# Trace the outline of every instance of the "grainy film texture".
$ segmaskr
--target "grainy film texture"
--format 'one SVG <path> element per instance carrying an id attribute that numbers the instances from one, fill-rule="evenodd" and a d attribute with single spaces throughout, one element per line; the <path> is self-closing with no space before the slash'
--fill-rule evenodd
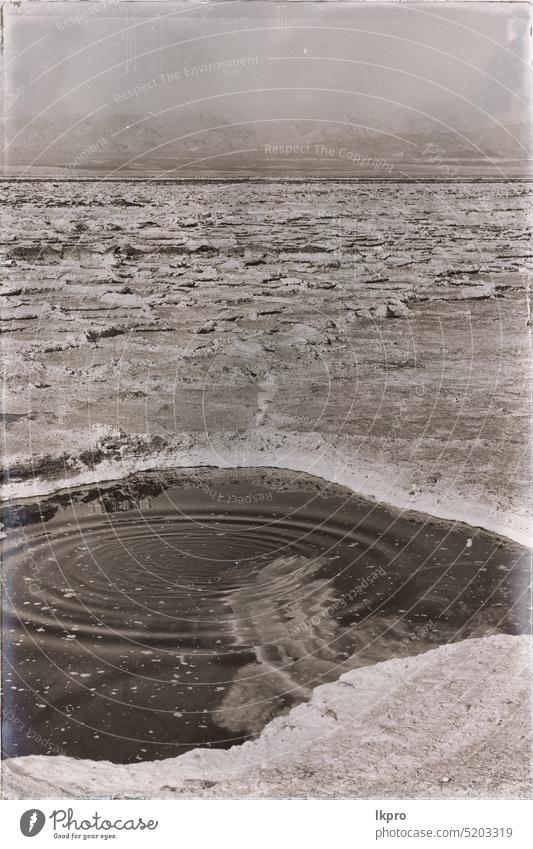
<path id="1" fill-rule="evenodd" d="M 530 10 L 526 3 L 179 2 L 34 2 L 4 3 L 2 22 L 4 119 L 0 312 L 3 368 L 3 794 L 5 798 L 522 798 L 530 796 L 529 291 L 531 273 Z"/>

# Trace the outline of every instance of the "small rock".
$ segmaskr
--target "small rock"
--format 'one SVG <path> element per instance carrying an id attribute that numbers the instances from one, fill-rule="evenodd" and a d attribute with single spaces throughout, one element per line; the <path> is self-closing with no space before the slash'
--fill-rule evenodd
<path id="1" fill-rule="evenodd" d="M 211 268 L 207 268 L 195 273 L 196 273 L 196 279 L 203 281 L 209 281 L 209 282 L 218 280 L 218 274 L 216 270 Z"/>
<path id="2" fill-rule="evenodd" d="M 240 270 L 241 266 L 239 262 L 233 259 L 230 259 L 220 265 L 220 269 L 224 271 L 235 271 Z"/>
<path id="3" fill-rule="evenodd" d="M 216 328 L 216 320 L 208 320 L 205 324 L 196 331 L 196 333 L 201 334 L 205 334 L 213 332 Z"/>
<path id="4" fill-rule="evenodd" d="M 394 318 L 401 318 L 409 316 L 410 311 L 404 304 L 398 301 L 399 302 L 390 302 L 386 305 L 387 317 Z"/>
<path id="5" fill-rule="evenodd" d="M 495 293 L 495 287 L 493 283 L 489 282 L 483 282 L 485 283 L 469 286 L 463 286 L 461 289 L 461 296 L 465 299 L 487 299 L 493 297 Z"/>

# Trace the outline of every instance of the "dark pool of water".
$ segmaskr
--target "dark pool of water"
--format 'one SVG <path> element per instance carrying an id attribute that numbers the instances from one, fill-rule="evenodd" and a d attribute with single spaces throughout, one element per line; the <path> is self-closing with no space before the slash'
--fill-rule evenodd
<path id="1" fill-rule="evenodd" d="M 344 670 L 399 656 L 408 656 L 454 640 L 496 632 L 519 633 L 527 630 L 530 615 L 528 607 L 529 558 L 526 549 L 464 526 L 403 516 L 315 478 L 271 470 L 203 470 L 139 475 L 115 485 L 64 494 L 35 503 L 17 504 L 3 511 L 7 537 L 3 544 L 4 582 L 3 756 L 62 752 L 72 756 L 126 763 L 174 756 L 196 746 L 228 746 L 256 735 L 269 719 L 308 698 L 313 686 L 336 679 Z"/>

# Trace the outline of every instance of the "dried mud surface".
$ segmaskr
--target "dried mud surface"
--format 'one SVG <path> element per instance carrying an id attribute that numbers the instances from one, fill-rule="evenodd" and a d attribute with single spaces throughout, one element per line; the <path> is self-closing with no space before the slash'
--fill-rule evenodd
<path id="1" fill-rule="evenodd" d="M 528 277 L 532 255 L 528 231 L 529 187 L 523 182 L 452 184 L 344 183 L 317 183 L 5 183 L 0 305 L 4 367 L 4 498 L 32 496 L 150 468 L 181 466 L 267 466 L 304 470 L 396 506 L 467 522 L 526 543 L 528 539 Z M 315 689 L 311 701 L 268 725 L 258 741 L 223 752 L 196 751 L 179 759 L 128 768 L 47 757 L 16 759 L 4 766 L 4 794 L 10 797 L 292 797 L 526 796 L 529 791 L 528 713 L 522 706 L 529 691 L 526 638 L 502 636 L 471 640 L 421 655 L 347 673 L 349 680 Z M 359 717 L 371 704 L 371 717 Z"/>
<path id="2" fill-rule="evenodd" d="M 175 465 L 266 465 L 305 469 L 391 503 L 471 522 L 525 541 L 528 527 L 525 513 L 528 412 L 525 392 L 528 354 L 526 283 L 532 256 L 528 230 L 529 189 L 525 183 L 234 183 L 73 182 L 5 182 L 0 308 L 6 379 L 4 417 L 5 495 L 36 494 L 71 483 L 118 477 L 140 468 Z"/>

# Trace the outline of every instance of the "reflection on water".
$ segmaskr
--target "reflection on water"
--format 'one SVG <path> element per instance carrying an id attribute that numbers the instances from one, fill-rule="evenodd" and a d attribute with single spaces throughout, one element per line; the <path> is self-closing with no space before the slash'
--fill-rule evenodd
<path id="1" fill-rule="evenodd" d="M 4 756 L 65 752 L 70 755 L 125 763 L 174 756 L 196 746 L 228 746 L 257 734 L 268 720 L 307 698 L 315 685 L 334 680 L 347 669 L 425 650 L 448 641 L 502 631 L 515 634 L 528 628 L 528 558 L 525 549 L 464 527 L 410 519 L 359 498 L 344 489 L 304 475 L 270 470 L 204 470 L 139 475 L 119 484 L 57 496 L 35 504 L 14 505 L 3 513 L 8 535 L 4 543 Z"/>

